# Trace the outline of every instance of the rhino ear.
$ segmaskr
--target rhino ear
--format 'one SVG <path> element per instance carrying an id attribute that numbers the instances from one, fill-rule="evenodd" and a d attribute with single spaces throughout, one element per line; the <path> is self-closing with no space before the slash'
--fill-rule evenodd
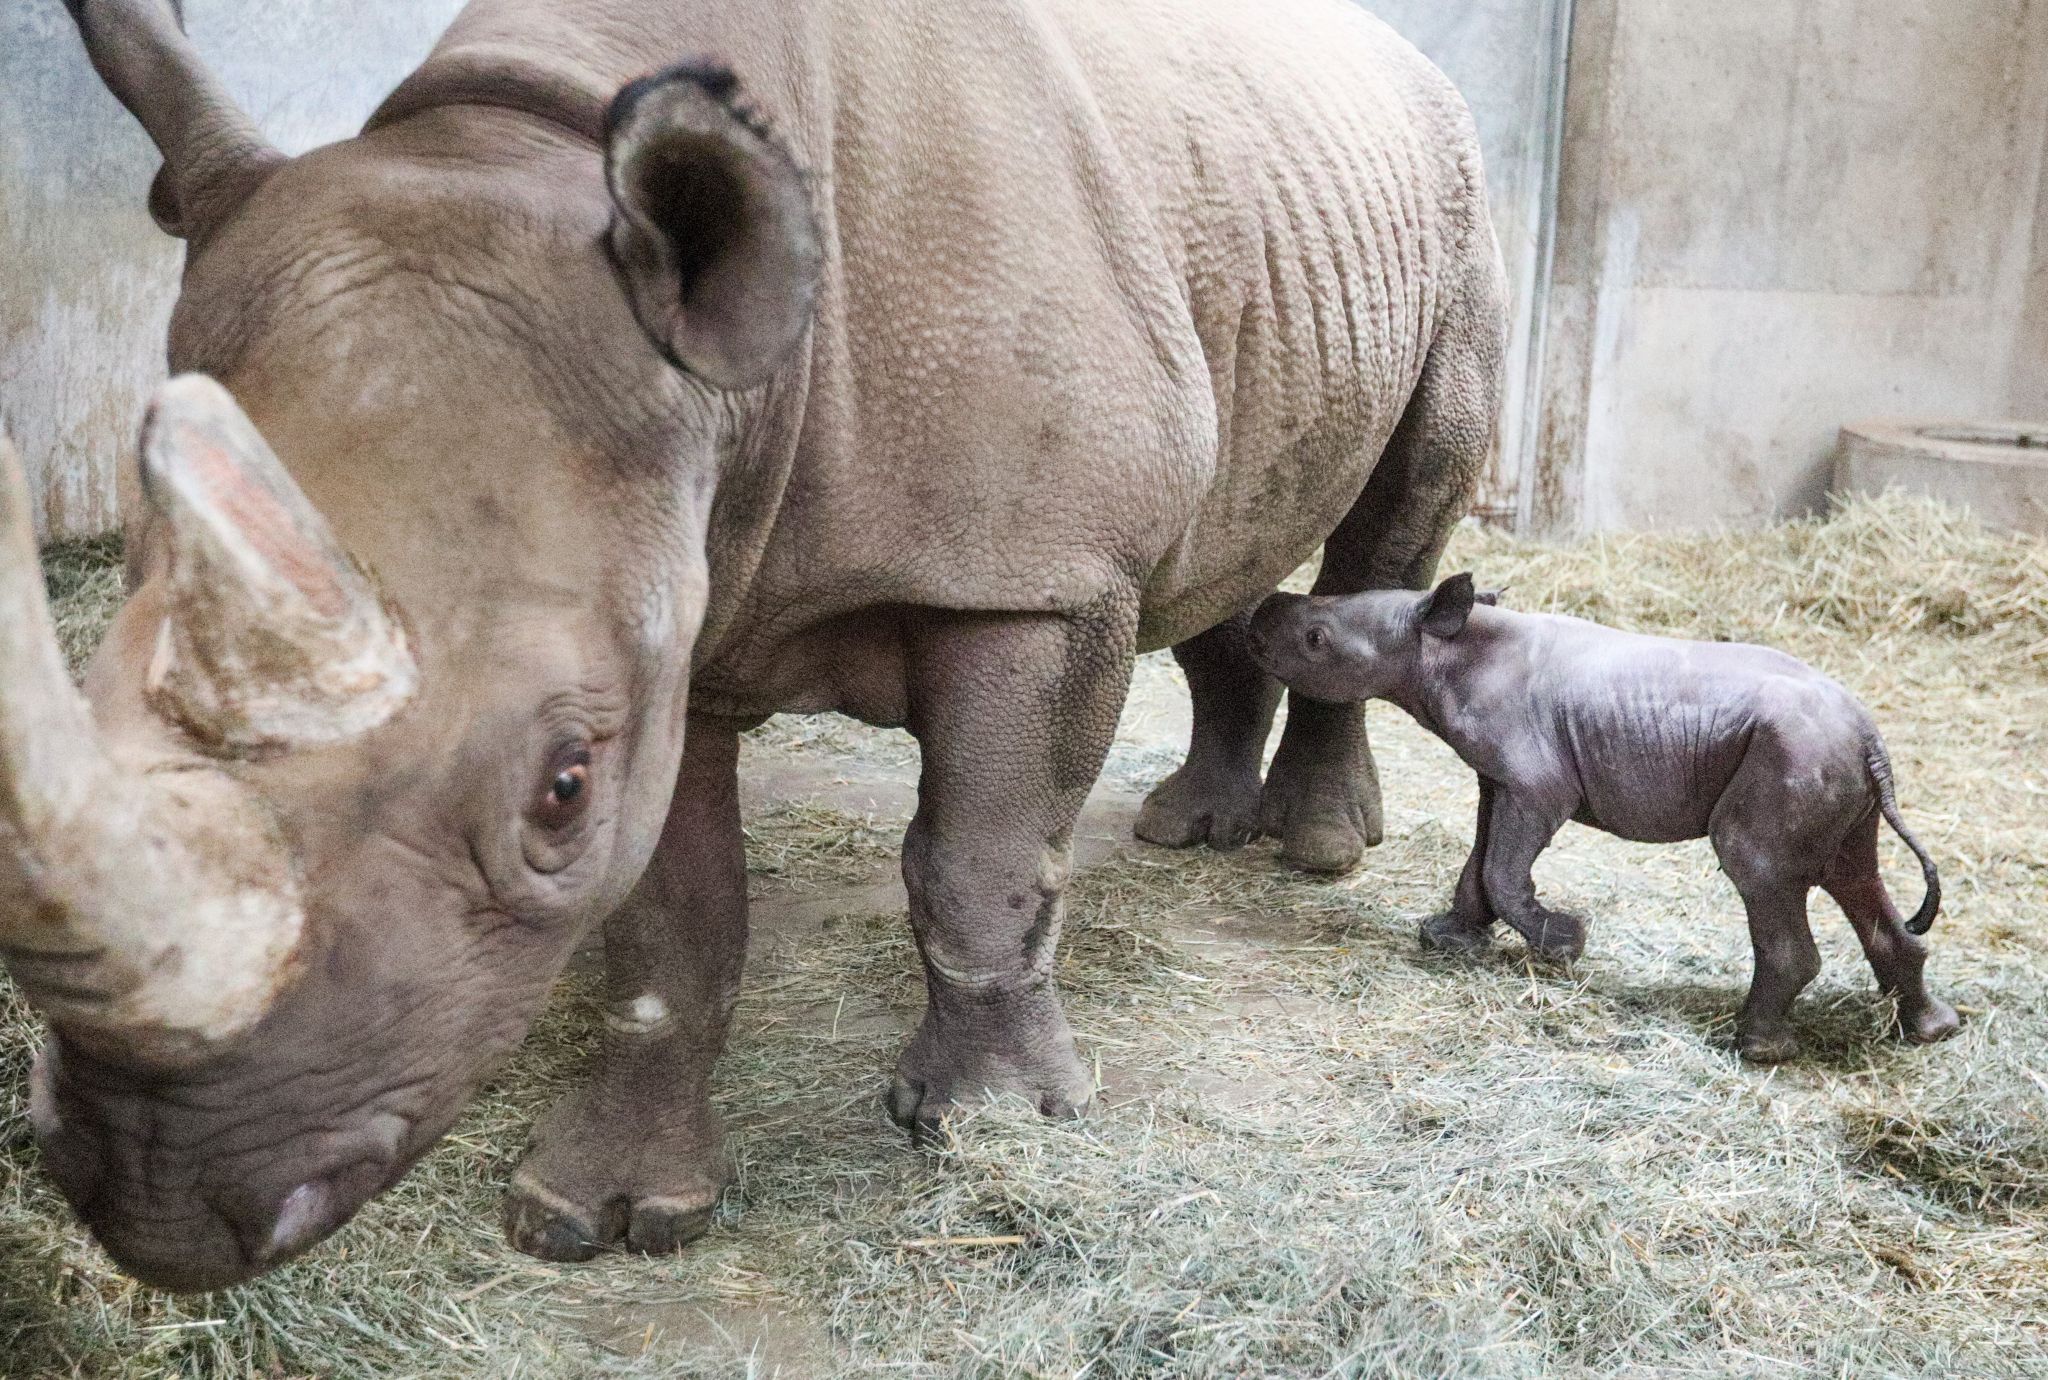
<path id="1" fill-rule="evenodd" d="M 1423 632 L 1434 637 L 1447 640 L 1457 637 L 1464 629 L 1477 599 L 1473 577 L 1468 571 L 1447 578 L 1422 600 L 1418 610 L 1418 623 Z"/>
<path id="2" fill-rule="evenodd" d="M 615 98 L 607 118 L 606 173 L 615 208 L 609 248 L 640 323 L 672 362 L 720 388 L 743 389 L 766 382 L 791 355 L 809 325 L 823 253 L 804 176 L 763 122 L 740 103 L 737 79 L 724 68 L 686 64 L 634 82 Z"/>

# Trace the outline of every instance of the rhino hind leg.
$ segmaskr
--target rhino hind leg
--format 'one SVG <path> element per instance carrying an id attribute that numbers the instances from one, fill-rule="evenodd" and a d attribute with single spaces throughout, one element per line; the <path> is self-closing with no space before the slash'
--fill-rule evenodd
<path id="1" fill-rule="evenodd" d="M 1782 880 L 1762 874 L 1736 879 L 1748 917 L 1756 965 L 1750 991 L 1737 1018 L 1737 1048 L 1746 1061 L 1765 1064 L 1781 1062 L 1794 1056 L 1800 1046 L 1789 1016 L 1795 999 L 1820 971 L 1821 960 L 1811 934 L 1807 911 L 1807 887 L 1803 882 Z"/>
<path id="2" fill-rule="evenodd" d="M 657 1255 L 677 1250 L 706 1231 L 730 1175 L 720 1120 L 708 1100 L 712 1067 L 725 1042 L 743 964 L 747 930 L 745 859 L 737 792 L 738 725 L 690 720 L 682 768 L 658 850 L 637 888 L 605 926 L 607 997 L 603 1045 L 591 1080 L 565 1095 L 545 1117 L 505 1196 L 505 1231 L 513 1247 L 544 1259 L 576 1262 L 617 1246 Z"/>
<path id="3" fill-rule="evenodd" d="M 901 1058 L 885 1104 L 919 1144 L 932 1140 L 950 1111 L 992 1093 L 1020 1096 L 1047 1116 L 1075 1116 L 1093 1096 L 1093 1079 L 1083 1064 L 1059 1000 L 1053 973 L 1075 820 L 1108 751 L 1126 692 L 1135 651 L 1136 599 L 1132 597 L 1077 616 L 938 616 L 911 636 L 909 725 L 922 753 L 918 806 L 904 842 L 904 873 L 913 927 L 926 973 L 927 1010 Z"/>
<path id="4" fill-rule="evenodd" d="M 1322 704 L 1291 693 L 1288 725 L 1269 775 L 1261 783 L 1261 761 L 1281 692 L 1277 682 L 1256 665 L 1242 641 L 1248 613 L 1173 647 L 1189 684 L 1192 712 L 1191 744 L 1182 765 L 1148 794 L 1133 829 L 1139 840 L 1178 849 L 1205 844 L 1219 851 L 1232 851 L 1263 835 L 1278 837 L 1288 862 L 1310 871 L 1341 872 L 1353 867 L 1367 846 L 1379 843 L 1383 833 L 1378 779 L 1365 734 L 1362 706 Z"/>
<path id="5" fill-rule="evenodd" d="M 1505 322 L 1498 268 L 1490 262 L 1474 273 L 1434 341 L 1410 402 L 1355 505 L 1327 540 L 1314 594 L 1345 595 L 1372 589 L 1428 589 L 1449 534 L 1469 508 L 1492 445 L 1502 386 Z M 1287 721 L 1265 786 L 1262 830 L 1281 839 L 1285 860 L 1310 871 L 1341 872 L 1354 867 L 1367 847 L 1378 845 L 1385 833 L 1380 786 L 1366 731 L 1364 705 L 1332 705 L 1289 691 Z"/>
<path id="6" fill-rule="evenodd" d="M 1184 763 L 1147 795 L 1133 830 L 1140 840 L 1166 847 L 1181 848 L 1205 844 L 1222 852 L 1241 848 L 1260 835 L 1263 752 L 1281 694 L 1278 682 L 1254 663 L 1243 640 L 1250 616 L 1248 611 L 1172 648 L 1188 683 L 1192 705 L 1192 732 Z"/>
<path id="7" fill-rule="evenodd" d="M 1822 961 L 1812 935 L 1808 911 L 1808 892 L 1825 877 L 1825 863 L 1855 820 L 1854 805 L 1846 816 L 1835 792 L 1789 790 L 1787 783 L 1814 779 L 1813 758 L 1802 738 L 1765 721 L 1752 732 L 1743 757 L 1710 814 L 1709 835 L 1721 867 L 1736 888 L 1745 907 L 1755 957 L 1751 989 L 1736 1019 L 1737 1048 L 1744 1059 L 1756 1063 L 1779 1063 L 1796 1055 L 1799 1043 L 1789 1016 L 1796 997 L 1821 971 Z"/>
<path id="8" fill-rule="evenodd" d="M 1898 1032 L 1914 1043 L 1935 1043 L 1956 1033 L 1961 1022 L 1953 1007 L 1929 994 L 1922 975 L 1928 951 L 1924 941 L 1908 931 L 1881 877 L 1878 859 L 1878 815 L 1874 808 L 1855 826 L 1829 866 L 1821 884 L 1850 920 L 1882 991 L 1896 1000 Z"/>

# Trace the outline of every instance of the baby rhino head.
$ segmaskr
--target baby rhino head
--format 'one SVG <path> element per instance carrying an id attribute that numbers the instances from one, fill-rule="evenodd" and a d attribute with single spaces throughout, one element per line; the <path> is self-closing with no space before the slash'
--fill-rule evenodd
<path id="1" fill-rule="evenodd" d="M 1248 633 L 1250 649 L 1261 666 L 1292 689 L 1318 700 L 1343 703 L 1379 698 L 1400 698 L 1418 683 L 1425 639 L 1452 640 L 1463 631 L 1475 603 L 1495 603 L 1496 594 L 1476 592 L 1471 574 L 1463 573 L 1448 578 L 1427 594 L 1384 590 L 1337 597 L 1313 597 L 1284 593 L 1269 597 L 1255 614 Z"/>

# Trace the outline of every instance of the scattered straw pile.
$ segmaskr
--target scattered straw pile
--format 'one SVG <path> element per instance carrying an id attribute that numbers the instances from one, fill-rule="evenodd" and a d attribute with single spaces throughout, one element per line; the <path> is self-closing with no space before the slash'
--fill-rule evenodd
<path id="1" fill-rule="evenodd" d="M 1534 548 L 1495 531 L 1464 533 L 1451 557 L 1486 570 L 1496 562 L 1513 570 L 1510 604 L 1691 637 L 1771 641 L 1849 639 L 1891 649 L 1913 636 L 1967 641 L 1969 654 L 2004 669 L 2048 670 L 2048 544 L 1989 531 L 1960 512 L 1899 494 L 1848 501 L 1827 518 L 1800 521 L 1756 532 L 1678 538 L 1637 534 L 1601 537 L 1578 545 Z"/>
<path id="2" fill-rule="evenodd" d="M 1442 902 L 1469 838 L 1472 788 L 1439 745 L 1385 713 L 1373 721 L 1389 803 L 1389 839 L 1353 877 L 1321 882 L 1281 871 L 1268 845 L 1223 858 L 1118 846 L 1076 882 L 1061 973 L 1072 1017 L 1106 1090 L 1087 1122 L 1056 1126 L 1001 1104 L 969 1115 L 940 1155 L 912 1155 L 876 1112 L 875 1092 L 922 1000 L 914 953 L 885 895 L 896 816 L 877 817 L 872 786 L 904 779 L 904 739 L 833 724 L 772 725 L 748 745 L 754 776 L 829 763 L 828 786 L 749 820 L 760 935 L 725 1077 L 741 1177 L 712 1236 L 679 1258 L 553 1269 L 506 1252 L 496 1238 L 494 1203 L 531 1118 L 576 1076 L 597 1024 L 591 981 L 573 976 L 525 1048 L 447 1145 L 333 1243 L 267 1282 L 224 1296 L 173 1302 L 123 1282 L 78 1235 L 35 1173 L 20 1098 L 30 1028 L 14 1007 L 0 1049 L 0 1372 L 38 1376 L 1333 1375 L 1356 1376 L 2026 1376 L 2048 1369 L 2048 554 L 1926 505 L 1887 500 L 1765 533 L 1707 540 L 1631 538 L 1552 548 L 1466 530 L 1448 560 L 1513 588 L 1508 600 L 1658 630 L 1769 640 L 1820 664 L 1875 705 L 1898 760 L 1904 807 L 1942 862 L 1952 902 L 1935 932 L 1932 980 L 1969 1018 L 1960 1039 L 1932 1051 L 1897 1047 L 1846 925 L 1815 906 L 1827 969 L 1797 1013 L 1810 1053 L 1772 1074 L 1743 1069 L 1726 1046 L 1748 970 L 1740 908 L 1703 847 L 1636 848 L 1573 829 L 1546 858 L 1539 883 L 1595 921 L 1590 955 L 1571 976 L 1529 973 L 1512 944 L 1473 967 L 1431 960 L 1415 948 L 1413 920 Z M 1148 660 L 1106 779 L 1122 792 L 1082 830 L 1089 848 L 1128 831 L 1130 791 L 1173 758 L 1174 671 Z"/>
<path id="3" fill-rule="evenodd" d="M 122 584 L 118 538 L 61 543 L 43 551 L 43 563 L 60 643 L 75 673 L 80 670 L 122 600 Z"/>

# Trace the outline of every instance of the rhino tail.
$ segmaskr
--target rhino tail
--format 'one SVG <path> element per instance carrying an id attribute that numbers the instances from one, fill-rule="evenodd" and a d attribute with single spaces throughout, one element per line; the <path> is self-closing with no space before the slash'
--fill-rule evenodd
<path id="1" fill-rule="evenodd" d="M 1904 923 L 1908 933 L 1918 936 L 1928 933 L 1939 911 L 1942 893 L 1937 868 L 1931 857 L 1903 820 L 1896 801 L 1890 757 L 1882 741 L 1873 730 L 1869 736 L 1866 748 L 1867 767 L 1878 798 L 1880 811 L 1885 821 L 1919 860 L 1925 885 L 1924 898 L 1916 912 Z"/>

